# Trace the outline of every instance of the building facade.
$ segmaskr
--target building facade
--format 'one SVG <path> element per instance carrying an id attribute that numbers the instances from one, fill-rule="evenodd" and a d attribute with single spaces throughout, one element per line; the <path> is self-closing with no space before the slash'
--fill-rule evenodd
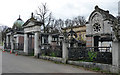
<path id="1" fill-rule="evenodd" d="M 116 19 L 115 18 L 113 15 L 109 14 L 109 11 L 106 11 L 102 9 L 97 6 L 95 6 L 95 10 L 93 11 L 89 17 L 88 23 L 86 25 L 86 46 L 89 47 L 111 47 L 112 45 L 112 40 L 113 42 L 112 37 L 113 29 L 112 31 L 113 24 L 111 24 L 110 20 Z"/>
<path id="2" fill-rule="evenodd" d="M 72 36 L 77 40 L 80 41 L 84 44 L 87 44 L 86 43 L 86 25 L 80 25 L 76 26 L 72 26 L 72 30 L 77 34 L 77 37 Z M 71 31 L 71 27 L 64 27 L 66 28 L 62 28 L 62 32 L 67 32 L 67 33 Z M 84 45 L 84 46 L 85 46 L 86 45 Z"/>
<path id="3" fill-rule="evenodd" d="M 13 28 L 7 28 L 5 32 L 6 32 L 6 36 L 4 42 L 4 47 L 5 49 L 9 49 L 12 50 L 10 49 L 15 50 L 22 50 L 24 45 L 24 35 L 23 37 L 24 32 L 22 26 L 24 23 L 24 22 L 20 17 L 19 15 L 19 17 L 14 23 L 12 27 Z"/>

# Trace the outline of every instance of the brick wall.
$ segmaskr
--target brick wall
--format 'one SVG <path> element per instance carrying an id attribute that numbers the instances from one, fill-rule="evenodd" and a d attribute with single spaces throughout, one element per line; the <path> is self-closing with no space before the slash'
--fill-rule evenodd
<path id="1" fill-rule="evenodd" d="M 92 37 L 86 37 L 86 47 L 92 47 Z"/>
<path id="2" fill-rule="evenodd" d="M 24 43 L 24 36 L 19 36 L 19 43 Z"/>

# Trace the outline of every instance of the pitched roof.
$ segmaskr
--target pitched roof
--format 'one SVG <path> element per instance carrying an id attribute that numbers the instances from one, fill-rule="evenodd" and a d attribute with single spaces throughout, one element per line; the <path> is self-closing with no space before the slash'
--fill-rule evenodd
<path id="1" fill-rule="evenodd" d="M 38 21 L 36 21 L 38 20 L 33 17 L 33 12 L 31 15 L 31 18 L 26 21 L 23 25 L 23 27 L 26 27 L 27 24 L 31 22 L 33 22 L 38 25 L 40 24 L 44 24 L 42 22 Z"/>

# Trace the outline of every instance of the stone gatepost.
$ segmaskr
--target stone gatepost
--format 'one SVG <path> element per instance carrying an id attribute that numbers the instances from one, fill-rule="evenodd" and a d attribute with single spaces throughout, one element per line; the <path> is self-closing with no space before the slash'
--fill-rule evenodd
<path id="1" fill-rule="evenodd" d="M 119 69 L 120 71 L 120 41 L 113 41 L 112 46 L 112 65 L 117 67 L 118 69 L 119 67 L 118 72 L 120 72 Z"/>
<path id="2" fill-rule="evenodd" d="M 6 45 L 8 45 L 8 35 L 6 35 Z"/>
<path id="3" fill-rule="evenodd" d="M 40 49 L 39 44 L 40 46 L 39 36 L 39 32 L 35 32 L 34 45 L 34 56 L 38 56 L 39 52 L 40 54 Z"/>
<path id="4" fill-rule="evenodd" d="M 41 32 L 41 26 L 43 23 L 39 21 L 38 22 L 36 18 L 35 20 L 33 13 L 31 13 L 31 18 L 26 21 L 23 25 L 24 31 L 24 33 L 32 33 L 32 34 L 35 33 L 34 42 L 34 56 L 38 55 L 38 54 L 40 51 L 40 46 L 39 48 L 40 43 L 39 45 L 40 42 L 39 37 L 39 32 Z M 25 34 L 24 39 L 25 37 L 24 44 L 24 52 L 27 53 L 28 53 L 28 38 L 27 34 Z"/>
<path id="5" fill-rule="evenodd" d="M 63 41 L 62 40 L 63 45 L 62 43 L 62 55 L 63 61 L 61 62 L 66 63 L 67 63 L 68 57 L 68 48 L 69 44 L 67 42 Z"/>
<path id="6" fill-rule="evenodd" d="M 13 41 L 13 35 L 11 35 L 11 52 L 13 52 L 14 47 L 13 43 L 14 39 Z"/>
<path id="7" fill-rule="evenodd" d="M 24 35 L 24 51 L 25 55 L 28 55 L 28 34 L 26 32 Z"/>

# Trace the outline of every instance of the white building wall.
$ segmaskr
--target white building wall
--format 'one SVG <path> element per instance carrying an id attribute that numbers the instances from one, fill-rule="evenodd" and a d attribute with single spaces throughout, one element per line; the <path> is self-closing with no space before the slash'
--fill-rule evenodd
<path id="1" fill-rule="evenodd" d="M 109 21 L 104 21 L 104 32 L 102 33 L 107 34 L 111 34 L 112 32 L 111 28 L 111 24 L 109 24 Z"/>

